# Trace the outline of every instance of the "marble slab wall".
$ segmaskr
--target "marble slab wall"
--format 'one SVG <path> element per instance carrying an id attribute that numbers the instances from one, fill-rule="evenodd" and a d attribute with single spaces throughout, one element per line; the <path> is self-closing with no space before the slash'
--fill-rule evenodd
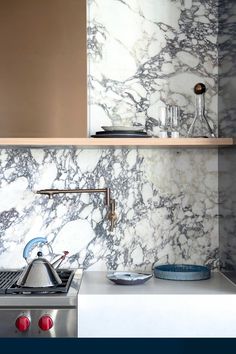
<path id="1" fill-rule="evenodd" d="M 24 245 L 31 239 L 38 236 L 46 237 L 51 244 L 56 255 L 66 249 L 71 253 L 68 262 L 71 267 L 83 267 L 91 269 L 133 269 L 150 270 L 153 262 L 206 263 L 216 267 L 218 259 L 217 159 L 215 150 L 147 150 L 125 149 L 86 150 L 70 149 L 61 150 L 45 149 L 10 149 L 0 150 L 0 267 L 20 267 L 24 265 L 22 254 Z M 51 188 L 101 188 L 109 186 L 117 204 L 118 223 L 113 233 L 108 231 L 107 212 L 103 195 L 57 195 L 52 199 L 35 193 L 38 189 Z"/>
<path id="2" fill-rule="evenodd" d="M 219 26 L 220 30 L 219 41 L 219 129 L 224 136 L 236 136 L 236 103 L 235 99 L 236 79 L 236 20 L 236 5 L 234 0 L 220 0 L 219 5 Z M 220 221 L 219 225 L 220 237 L 220 256 L 221 270 L 236 283 L 236 237 L 235 233 L 236 227 L 236 186 L 235 182 L 236 178 L 236 148 L 220 150 L 219 155 L 219 206 Z"/>
<path id="3" fill-rule="evenodd" d="M 219 101 L 218 108 L 219 132 L 221 136 L 229 136 L 236 137 L 236 102 L 235 98 L 236 82 L 236 23 L 235 19 L 236 13 L 236 4 L 234 0 L 219 0 L 219 10 L 218 14 L 219 22 L 218 48 L 219 66 Z"/>
<path id="4" fill-rule="evenodd" d="M 185 136 L 193 118 L 195 101 L 193 90 L 194 85 L 198 82 L 204 82 L 207 88 L 206 100 L 207 108 L 207 115 L 216 133 L 217 131 L 217 112 L 218 90 L 217 85 L 218 63 L 217 41 L 218 21 L 217 16 L 218 2 L 214 0 L 103 0 L 90 0 L 88 12 L 88 41 L 89 71 L 90 123 L 90 133 L 100 130 L 102 125 L 144 125 L 150 134 L 157 135 L 159 130 L 158 125 L 158 108 L 164 104 L 177 105 L 181 108 L 181 134 Z"/>
<path id="5" fill-rule="evenodd" d="M 70 253 L 66 265 L 94 270 L 117 269 L 151 270 L 153 262 L 164 263 L 168 262 L 208 264 L 215 268 L 218 264 L 218 163 L 216 150 L 194 149 L 187 150 L 165 149 L 148 150 L 136 149 L 98 149 L 84 150 L 70 148 L 66 149 L 0 149 L 0 267 L 24 267 L 22 251 L 26 242 L 37 236 L 45 236 L 52 245 L 55 254 L 67 249 Z M 215 1 L 176 0 L 88 0 L 88 15 L 89 111 L 90 133 L 100 130 L 102 125 L 121 124 L 144 124 L 149 132 L 155 135 L 158 130 L 158 107 L 163 104 L 178 104 L 181 108 L 181 133 L 185 135 L 194 111 L 193 85 L 199 81 L 205 82 L 208 88 L 206 97 L 208 114 L 213 126 L 217 131 L 217 7 Z M 107 211 L 102 195 L 72 195 L 56 196 L 50 200 L 44 196 L 36 195 L 35 190 L 46 188 L 76 188 L 97 188 L 110 187 L 117 204 L 118 223 L 114 233 L 108 232 Z"/>

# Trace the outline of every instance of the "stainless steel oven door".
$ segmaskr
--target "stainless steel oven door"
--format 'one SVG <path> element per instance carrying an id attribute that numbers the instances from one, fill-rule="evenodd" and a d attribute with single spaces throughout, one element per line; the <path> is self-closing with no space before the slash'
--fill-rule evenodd
<path id="1" fill-rule="evenodd" d="M 0 308 L 0 337 L 20 337 L 24 338 L 31 337 L 77 337 L 77 312 L 76 308 L 68 308 L 64 309 L 60 308 L 55 309 L 43 308 L 38 309 L 36 308 L 32 309 Z"/>

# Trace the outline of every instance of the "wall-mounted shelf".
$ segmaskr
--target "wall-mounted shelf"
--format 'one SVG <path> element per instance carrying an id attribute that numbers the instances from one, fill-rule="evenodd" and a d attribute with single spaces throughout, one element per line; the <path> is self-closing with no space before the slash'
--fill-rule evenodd
<path id="1" fill-rule="evenodd" d="M 13 146 L 26 146 L 30 147 L 53 146 L 66 146 L 89 147 L 93 148 L 102 147 L 128 147 L 130 146 L 148 148 L 161 148 L 176 147 L 180 148 L 184 147 L 209 148 L 226 147 L 235 145 L 236 141 L 232 138 L 0 138 L 0 147 Z"/>

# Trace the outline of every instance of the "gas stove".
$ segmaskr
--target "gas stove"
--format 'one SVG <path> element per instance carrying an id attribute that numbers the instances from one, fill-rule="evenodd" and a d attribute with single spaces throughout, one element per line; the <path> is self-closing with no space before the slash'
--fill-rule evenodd
<path id="1" fill-rule="evenodd" d="M 77 337 L 77 315 L 78 311 L 77 298 L 82 276 L 82 269 L 58 269 L 57 272 L 62 281 L 62 285 L 50 287 L 28 288 L 18 287 L 16 283 L 22 271 L 14 270 L 4 270 L 0 271 L 0 315 L 1 319 L 0 326 L 0 337 Z"/>
<path id="2" fill-rule="evenodd" d="M 20 287 L 16 284 L 18 279 L 21 274 L 21 271 L 0 271 L 0 294 L 36 294 L 63 293 L 67 293 L 75 272 L 74 270 L 62 269 L 58 269 L 57 273 L 62 281 L 61 285 L 50 287 Z"/>

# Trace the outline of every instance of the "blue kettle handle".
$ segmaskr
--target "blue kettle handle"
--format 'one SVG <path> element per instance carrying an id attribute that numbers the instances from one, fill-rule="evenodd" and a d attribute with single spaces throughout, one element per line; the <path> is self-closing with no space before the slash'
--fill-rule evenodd
<path id="1" fill-rule="evenodd" d="M 38 237 L 31 239 L 26 245 L 24 248 L 23 252 L 23 256 L 26 261 L 29 255 L 29 253 L 32 249 L 33 245 L 37 243 L 46 244 L 48 242 L 46 238 L 41 237 Z"/>

